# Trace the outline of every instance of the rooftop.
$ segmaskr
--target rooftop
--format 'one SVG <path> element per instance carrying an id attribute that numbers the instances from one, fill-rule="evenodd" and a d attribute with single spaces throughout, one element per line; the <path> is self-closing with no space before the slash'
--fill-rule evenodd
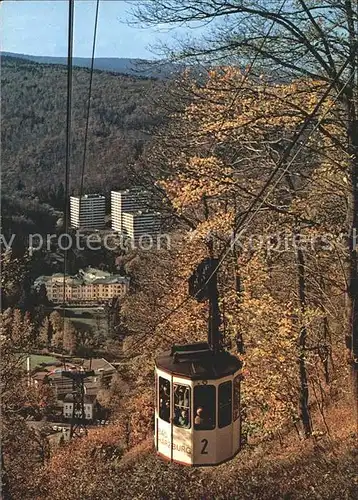
<path id="1" fill-rule="evenodd" d="M 129 281 L 129 278 L 123 276 L 118 274 L 112 274 L 108 272 L 94 268 L 89 268 L 79 271 L 78 276 L 80 276 L 84 283 L 108 284 L 115 283 L 125 283 Z"/>
<path id="2" fill-rule="evenodd" d="M 85 360 L 84 365 L 83 365 L 85 369 L 86 370 L 90 369 L 95 371 L 96 372 L 112 372 L 116 371 L 116 368 L 109 362 L 103 358 L 97 358 L 95 359 L 89 360 Z"/>
<path id="3" fill-rule="evenodd" d="M 82 195 L 82 199 L 105 199 L 105 196 L 102 195 L 97 193 L 92 193 L 94 194 L 88 194 Z M 77 196 L 71 196 L 71 198 L 75 199 L 79 199 L 81 197 Z"/>
<path id="4" fill-rule="evenodd" d="M 132 187 L 134 188 L 129 188 L 122 190 L 112 190 L 111 193 L 115 193 L 126 194 L 130 193 L 137 194 L 144 194 L 148 195 L 149 194 L 148 191 L 147 191 L 140 187 Z"/>
<path id="5" fill-rule="evenodd" d="M 113 284 L 118 283 L 129 284 L 129 278 L 118 274 L 112 274 L 108 272 L 99 269 L 91 268 L 87 268 L 87 269 L 79 271 L 77 275 L 73 276 L 66 276 L 66 283 L 75 285 L 88 284 Z M 34 283 L 34 287 L 37 288 L 46 283 L 50 281 L 54 283 L 58 282 L 63 285 L 64 273 L 55 273 L 50 276 L 41 276 L 36 279 Z"/>
<path id="6" fill-rule="evenodd" d="M 111 276 L 111 273 L 98 269 L 90 267 L 89 267 L 84 270 L 83 269 L 79 270 L 78 275 L 79 276 L 80 276 L 84 279 L 91 280 L 89 279 L 104 278 Z"/>
<path id="7" fill-rule="evenodd" d="M 99 278 L 92 281 L 93 283 L 98 284 L 111 284 L 122 283 L 124 284 L 129 283 L 129 279 L 130 278 L 121 276 L 121 275 L 114 274 L 109 277 L 105 278 Z"/>

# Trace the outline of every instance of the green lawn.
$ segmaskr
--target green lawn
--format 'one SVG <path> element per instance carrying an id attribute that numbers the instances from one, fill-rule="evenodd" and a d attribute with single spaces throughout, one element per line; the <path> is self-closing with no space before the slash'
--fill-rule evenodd
<path id="1" fill-rule="evenodd" d="M 42 363 L 55 363 L 59 361 L 60 360 L 56 358 L 51 356 L 45 355 L 36 355 L 32 354 L 31 356 L 30 354 L 30 359 L 31 369 L 33 369 L 38 366 Z M 24 365 L 26 366 L 27 361 L 25 358 Z"/>

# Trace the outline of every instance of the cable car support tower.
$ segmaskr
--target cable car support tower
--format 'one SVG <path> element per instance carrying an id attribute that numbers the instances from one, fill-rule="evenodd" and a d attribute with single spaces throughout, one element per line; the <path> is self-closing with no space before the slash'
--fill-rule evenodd
<path id="1" fill-rule="evenodd" d="M 64 370 L 61 375 L 72 380 L 72 390 L 73 402 L 70 432 L 70 440 L 74 437 L 81 437 L 87 434 L 87 427 L 86 423 L 87 421 L 85 411 L 85 405 L 84 401 L 85 397 L 85 379 L 95 375 L 94 371 L 68 371 Z"/>

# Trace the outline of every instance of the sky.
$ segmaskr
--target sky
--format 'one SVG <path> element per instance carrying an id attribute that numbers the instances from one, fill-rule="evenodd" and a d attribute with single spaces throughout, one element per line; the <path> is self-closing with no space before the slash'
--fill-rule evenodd
<path id="1" fill-rule="evenodd" d="M 1 22 L 0 26 L 2 51 L 45 56 L 67 56 L 67 42 L 68 0 L 2 0 L 0 10 Z M 132 3 L 122 0 L 101 0 L 100 5 L 96 49 L 96 57 L 122 57 L 152 59 L 156 56 L 150 48 L 160 42 L 172 44 L 173 37 L 185 36 L 194 30 L 187 28 L 166 29 L 133 27 L 126 24 L 131 17 Z M 74 57 L 90 57 L 92 48 L 94 19 L 96 4 L 96 0 L 75 0 Z M 199 28 L 200 32 L 206 28 Z"/>

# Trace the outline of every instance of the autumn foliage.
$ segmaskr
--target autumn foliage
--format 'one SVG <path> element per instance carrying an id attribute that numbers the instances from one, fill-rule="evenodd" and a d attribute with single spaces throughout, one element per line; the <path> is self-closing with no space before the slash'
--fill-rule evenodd
<path id="1" fill-rule="evenodd" d="M 272 173 L 283 152 L 290 144 L 296 132 L 311 113 L 327 88 L 326 81 L 299 79 L 283 84 L 273 84 L 262 78 L 254 81 L 235 69 L 222 67 L 210 72 L 204 84 L 194 83 L 184 76 L 181 85 L 190 100 L 183 113 L 174 114 L 170 127 L 165 130 L 149 153 L 150 166 L 161 165 L 155 188 L 162 190 L 171 210 L 180 221 L 172 238 L 171 249 L 141 256 L 141 270 L 138 274 L 139 293 L 128 297 L 124 306 L 125 315 L 130 319 L 138 308 L 150 322 L 142 321 L 143 332 L 127 341 L 127 350 L 155 352 L 172 343 L 206 339 L 207 306 L 187 299 L 187 278 L 198 263 L 208 255 L 207 239 L 214 241 L 214 254 L 225 255 L 219 273 L 221 308 L 226 345 L 234 346 L 238 335 L 242 336 L 245 345 L 244 362 L 245 382 L 243 386 L 247 432 L 253 437 L 274 434 L 288 425 L 296 425 L 299 433 L 309 434 L 322 422 L 312 422 L 309 408 L 322 408 L 346 370 L 343 332 L 346 324 L 341 312 L 344 305 L 346 247 L 339 235 L 347 230 L 345 205 L 348 195 L 346 180 L 348 164 L 343 149 L 338 147 L 336 139 L 342 135 L 340 120 L 341 109 L 332 97 L 327 98 L 303 138 L 293 151 L 289 165 L 283 165 L 269 189 L 257 201 L 255 197 Z M 237 223 L 244 217 L 245 222 L 236 233 Z M 229 245 L 236 236 L 237 245 Z"/>
<path id="2" fill-rule="evenodd" d="M 293 492 L 293 484 L 286 488 L 285 467 L 293 474 L 305 467 L 303 457 L 313 461 L 319 447 L 328 453 L 330 466 L 345 470 L 349 481 L 356 480 L 349 430 L 343 433 L 349 447 L 340 444 L 330 406 L 342 401 L 345 411 L 349 412 L 344 334 L 348 327 L 345 299 L 347 288 L 347 247 L 343 236 L 347 230 L 348 197 L 347 178 L 349 165 L 342 125 L 342 108 L 332 96 L 328 98 L 287 161 L 275 170 L 284 152 L 327 88 L 326 80 L 300 78 L 277 84 L 261 78 L 247 78 L 238 69 L 222 67 L 209 73 L 204 82 L 193 81 L 185 74 L 180 84 L 187 102 L 182 112 L 173 113 L 170 125 L 162 130 L 147 153 L 148 176 L 143 172 L 143 183 L 161 197 L 168 217 L 173 221 L 170 247 L 136 254 L 125 263 L 135 287 L 121 305 L 122 320 L 128 333 L 121 356 L 130 389 L 118 398 L 111 425 L 103 429 L 91 430 L 86 438 L 66 444 L 52 454 L 39 479 L 39 498 L 114 498 L 182 498 L 187 484 L 192 499 L 199 478 L 204 498 L 227 498 L 234 494 L 239 498 L 272 498 L 276 476 L 280 473 L 280 494 L 285 498 Z M 242 408 L 243 428 L 250 446 L 257 446 L 250 456 L 250 447 L 226 468 L 218 468 L 211 476 L 158 463 L 150 453 L 153 424 L 153 357 L 171 344 L 197 341 L 206 339 L 208 306 L 188 297 L 187 280 L 196 265 L 209 254 L 209 241 L 212 245 L 213 255 L 220 255 L 219 286 L 224 345 L 243 360 Z M 282 467 L 281 472 L 267 460 L 260 461 L 267 451 L 267 440 L 277 438 L 289 447 L 284 457 L 275 449 L 274 458 Z M 327 463 L 319 460 L 314 478 L 325 472 Z M 356 486 L 345 486 L 348 499 L 353 497 Z M 257 197 L 274 172 L 273 183 Z M 314 484 L 324 494 L 328 492 L 315 478 Z M 272 496 L 261 496 L 263 483 Z M 237 482 L 229 478 L 239 470 L 241 474 Z M 255 483 L 256 469 L 260 477 L 260 486 Z M 246 485 L 241 479 L 246 473 L 249 478 Z M 338 445 L 339 459 L 333 455 Z M 303 438 L 310 438 L 306 449 Z M 287 456 L 294 449 L 294 459 Z"/>

